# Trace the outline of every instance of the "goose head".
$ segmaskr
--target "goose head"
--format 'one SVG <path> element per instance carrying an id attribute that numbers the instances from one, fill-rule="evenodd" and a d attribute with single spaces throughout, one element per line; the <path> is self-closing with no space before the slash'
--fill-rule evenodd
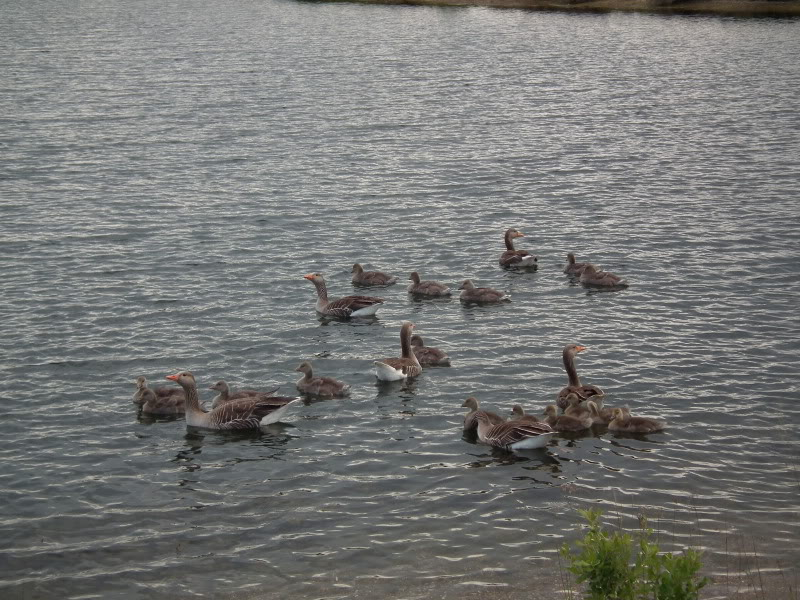
<path id="1" fill-rule="evenodd" d="M 308 361 L 304 361 L 298 365 L 299 366 L 295 368 L 295 371 L 300 372 L 306 374 L 312 371 L 312 366 L 310 362 Z"/>
<path id="2" fill-rule="evenodd" d="M 460 285 L 459 289 L 465 290 L 469 290 L 474 289 L 474 286 L 471 280 L 467 279 Z"/>
<path id="3" fill-rule="evenodd" d="M 223 380 L 219 380 L 219 381 L 209 387 L 210 390 L 218 391 L 224 393 L 229 392 L 229 387 L 227 383 Z"/>
<path id="4" fill-rule="evenodd" d="M 409 280 L 413 281 L 416 285 L 420 284 L 421 280 L 419 275 L 418 272 L 414 271 L 415 272 L 411 272 L 409 279 Z"/>
<path id="5" fill-rule="evenodd" d="M 355 263 L 352 268 L 351 271 L 353 273 L 362 273 L 364 270 L 362 266 L 358 263 Z"/>
<path id="6" fill-rule="evenodd" d="M 190 371 L 185 371 L 174 374 L 166 376 L 167 380 L 175 381 L 176 382 L 183 387 L 196 385 L 195 377 L 193 375 Z"/>
<path id="7" fill-rule="evenodd" d="M 478 411 L 478 400 L 474 397 L 468 397 L 461 406 L 468 408 L 472 411 Z"/>

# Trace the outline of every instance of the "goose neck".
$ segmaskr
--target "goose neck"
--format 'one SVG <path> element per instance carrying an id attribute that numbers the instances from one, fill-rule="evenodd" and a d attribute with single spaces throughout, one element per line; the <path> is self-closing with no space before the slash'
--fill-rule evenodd
<path id="1" fill-rule="evenodd" d="M 581 385 L 574 362 L 574 354 L 567 350 L 565 350 L 563 354 L 563 361 L 565 369 L 568 375 L 570 386 L 579 386 Z"/>

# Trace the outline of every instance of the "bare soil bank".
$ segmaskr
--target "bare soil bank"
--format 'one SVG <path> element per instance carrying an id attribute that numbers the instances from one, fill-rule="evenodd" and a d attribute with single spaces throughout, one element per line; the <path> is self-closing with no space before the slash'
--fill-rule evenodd
<path id="1" fill-rule="evenodd" d="M 709 14 L 760 17 L 800 17 L 800 0 L 606 0 L 324 0 L 328 1 L 354 1 L 372 4 L 394 4 L 436 6 L 485 6 L 489 7 L 582 12 L 604 12 L 619 11 L 676 14 Z"/>

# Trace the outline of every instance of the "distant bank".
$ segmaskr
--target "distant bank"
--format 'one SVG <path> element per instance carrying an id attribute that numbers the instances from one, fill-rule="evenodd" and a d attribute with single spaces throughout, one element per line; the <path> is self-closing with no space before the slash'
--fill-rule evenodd
<path id="1" fill-rule="evenodd" d="M 361 2 L 371 4 L 385 4 L 437 6 L 482 6 L 502 8 L 518 8 L 540 10 L 552 10 L 582 12 L 596 12 L 627 11 L 675 14 L 716 14 L 721 15 L 766 17 L 771 16 L 800 16 L 800 0 L 783 1 L 779 0 L 325 0 L 330 1 Z"/>

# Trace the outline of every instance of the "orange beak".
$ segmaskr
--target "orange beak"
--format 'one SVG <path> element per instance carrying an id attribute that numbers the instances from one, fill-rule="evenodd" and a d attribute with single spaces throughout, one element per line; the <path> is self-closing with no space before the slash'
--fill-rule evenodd
<path id="1" fill-rule="evenodd" d="M 178 374 L 173 374 L 175 375 L 170 375 L 166 376 L 166 378 L 167 380 L 176 381 L 178 380 L 179 376 Z"/>
<path id="2" fill-rule="evenodd" d="M 525 237 L 525 234 L 521 232 L 517 232 L 514 236 L 516 238 L 521 237 Z"/>
<path id="3" fill-rule="evenodd" d="M 588 349 L 584 346 L 577 346 L 576 350 L 577 352 L 581 352 Z"/>
<path id="4" fill-rule="evenodd" d="M 310 273 L 305 275 L 302 277 L 308 280 L 313 280 L 314 276 L 314 274 L 312 273 Z"/>

